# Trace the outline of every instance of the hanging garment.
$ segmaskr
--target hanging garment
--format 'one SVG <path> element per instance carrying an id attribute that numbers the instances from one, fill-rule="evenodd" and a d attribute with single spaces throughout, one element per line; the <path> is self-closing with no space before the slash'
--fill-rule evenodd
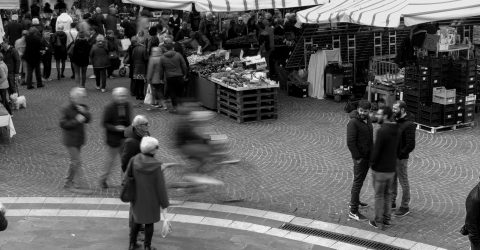
<path id="1" fill-rule="evenodd" d="M 311 55 L 309 63 L 308 72 L 309 92 L 309 96 L 315 98 L 320 99 L 324 99 L 325 71 L 327 64 L 327 57 L 325 52 L 321 50 Z"/>

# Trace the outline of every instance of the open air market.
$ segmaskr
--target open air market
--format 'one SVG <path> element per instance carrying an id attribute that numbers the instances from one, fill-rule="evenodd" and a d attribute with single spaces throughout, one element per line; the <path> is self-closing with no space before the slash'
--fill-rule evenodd
<path id="1" fill-rule="evenodd" d="M 108 249 L 263 250 L 299 250 L 356 249 L 405 250 L 480 249 L 480 32 L 480 2 L 475 0 L 80 0 L 0 0 L 0 250 Z"/>

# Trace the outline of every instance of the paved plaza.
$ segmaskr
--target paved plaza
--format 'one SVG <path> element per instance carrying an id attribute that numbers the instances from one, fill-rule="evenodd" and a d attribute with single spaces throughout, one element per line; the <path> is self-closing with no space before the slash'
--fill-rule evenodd
<path id="1" fill-rule="evenodd" d="M 169 193 L 172 199 L 224 204 L 228 201 L 240 200 L 227 205 L 267 210 L 373 231 L 368 224 L 349 220 L 347 216 L 350 191 L 353 175 L 350 154 L 346 146 L 346 124 L 349 118 L 343 110 L 344 104 L 326 100 L 301 99 L 280 95 L 279 106 L 279 120 L 246 124 L 239 124 L 223 116 L 218 116 L 211 122 L 218 132 L 229 135 L 231 155 L 242 160 L 240 164 L 219 169 L 214 175 L 226 182 L 226 187 L 191 196 L 175 191 Z M 432 135 L 424 132 L 417 132 L 417 146 L 410 159 L 409 170 L 411 185 L 411 214 L 403 218 L 393 220 L 393 226 L 382 233 L 392 236 L 425 243 L 448 249 L 468 249 L 467 238 L 461 236 L 458 232 L 463 223 L 465 212 L 464 204 L 467 194 L 478 181 L 480 157 L 480 128 L 475 128 Z M 30 90 L 20 87 L 20 94 L 26 96 L 28 108 L 15 112 L 13 118 L 17 134 L 9 143 L 4 135 L 0 141 L 0 197 L 65 197 L 80 196 L 62 189 L 68 164 L 68 155 L 61 142 L 61 131 L 58 124 L 60 107 L 67 102 L 69 90 L 75 85 L 73 80 L 47 82 L 45 88 Z M 97 183 L 105 157 L 104 131 L 100 124 L 104 105 L 111 99 L 110 94 L 95 91 L 93 78 L 87 81 L 88 101 L 94 119 L 88 127 L 88 142 L 82 153 L 85 171 L 91 187 L 96 192 L 90 197 L 117 198 L 120 182 L 120 167 L 112 176 L 112 187 L 106 190 L 100 189 Z M 173 148 L 172 132 L 177 116 L 164 111 L 147 111 L 145 106 L 135 108 L 135 114 L 146 114 L 151 121 L 151 131 L 153 136 L 159 139 L 161 148 L 157 157 L 165 162 L 179 162 L 183 161 Z M 108 225 L 101 235 L 110 235 L 106 242 L 115 242 L 118 238 L 125 246 L 127 227 L 114 219 L 105 219 Z M 67 227 L 75 225 L 70 219 L 22 221 L 15 217 L 14 221 L 39 225 L 46 222 L 45 227 L 54 230 L 59 223 L 65 223 Z M 373 189 L 369 175 L 362 191 L 361 201 L 374 205 Z M 125 78 L 108 79 L 108 88 L 127 86 L 129 81 Z M 168 242 L 174 242 L 182 233 L 195 235 L 195 228 L 181 227 L 179 233 Z M 166 171 L 167 181 L 174 181 L 179 178 L 178 170 L 170 169 Z M 373 218 L 373 205 L 361 212 Z M 96 221 L 86 218 L 81 225 L 88 225 L 90 220 L 101 226 L 104 220 Z M 270 244 L 271 240 L 267 239 L 260 244 Z M 102 248 L 93 244 L 91 249 Z M 86 226 L 84 233 L 92 227 Z M 115 235 L 112 231 L 122 231 Z M 28 235 L 39 234 L 32 231 Z M 224 232 L 233 235 L 238 233 Z"/>

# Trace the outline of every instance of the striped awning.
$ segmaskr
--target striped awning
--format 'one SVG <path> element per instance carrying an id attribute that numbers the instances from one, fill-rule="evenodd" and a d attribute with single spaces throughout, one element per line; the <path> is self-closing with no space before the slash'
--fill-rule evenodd
<path id="1" fill-rule="evenodd" d="M 330 23 L 345 22 L 371 26 L 386 27 L 399 27 L 401 17 L 404 17 L 405 25 L 414 25 L 420 23 L 443 20 L 462 18 L 480 15 L 480 0 L 333 0 L 329 3 L 321 6 L 317 6 L 297 13 L 297 19 L 303 23 Z"/>
<path id="2" fill-rule="evenodd" d="M 0 9 L 20 9 L 20 1 L 18 0 L 0 0 Z"/>
<path id="3" fill-rule="evenodd" d="M 191 3 L 195 4 L 196 10 L 202 12 L 208 11 L 211 12 L 231 12 L 255 10 L 266 9 L 271 9 L 292 8 L 306 6 L 311 6 L 324 4 L 330 2 L 327 0 L 194 0 L 151 0 L 123 0 L 124 3 L 129 3 L 152 8 L 165 9 L 191 10 Z"/>

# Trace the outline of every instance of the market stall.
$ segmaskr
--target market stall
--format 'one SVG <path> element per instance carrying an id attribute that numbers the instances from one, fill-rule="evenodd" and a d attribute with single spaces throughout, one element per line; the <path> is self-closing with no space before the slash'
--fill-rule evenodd
<path id="1" fill-rule="evenodd" d="M 277 104 L 278 100 L 278 91 L 279 85 L 274 81 L 267 78 L 266 63 L 265 59 L 259 56 L 249 57 L 230 57 L 229 51 L 219 51 L 201 56 L 196 55 L 192 55 L 188 57 L 191 69 L 196 75 L 195 87 L 198 100 L 202 105 L 208 108 L 217 110 L 217 112 L 231 118 L 240 123 L 276 119 L 278 112 Z"/>
<path id="2" fill-rule="evenodd" d="M 8 139 L 12 138 L 16 133 L 11 116 L 2 104 L 0 104 L 0 129 L 5 130 L 8 137 Z"/>

